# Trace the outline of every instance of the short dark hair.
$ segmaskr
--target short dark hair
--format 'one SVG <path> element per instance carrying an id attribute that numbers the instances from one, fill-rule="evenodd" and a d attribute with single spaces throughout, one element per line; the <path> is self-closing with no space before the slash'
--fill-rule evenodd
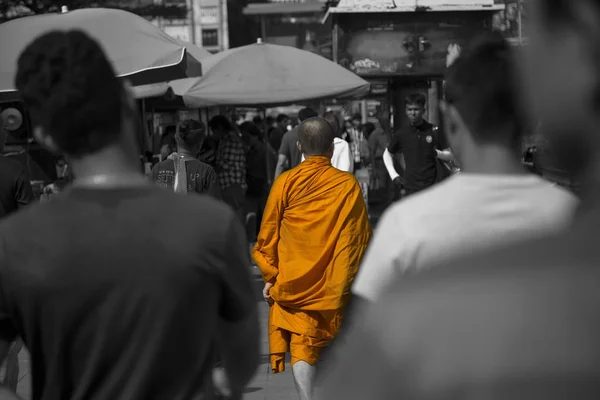
<path id="1" fill-rule="evenodd" d="M 285 114 L 279 114 L 276 119 L 277 122 L 280 123 L 286 121 L 284 120 L 289 120 L 289 117 Z"/>
<path id="2" fill-rule="evenodd" d="M 259 116 L 255 116 L 253 119 L 253 123 L 258 125 L 263 123 L 263 119 Z"/>
<path id="3" fill-rule="evenodd" d="M 376 127 L 372 122 L 366 122 L 363 127 L 365 135 L 368 137 L 369 136 L 375 131 Z"/>
<path id="4" fill-rule="evenodd" d="M 467 50 L 463 51 L 460 57 L 447 71 L 446 78 L 446 101 L 456 107 L 468 127 L 475 138 L 487 141 L 493 141 L 520 140 L 524 121 L 524 110 L 519 101 L 517 86 L 517 79 L 513 57 L 514 48 L 499 34 L 489 34 L 479 39 Z"/>
<path id="5" fill-rule="evenodd" d="M 351 121 L 358 120 L 358 121 L 362 121 L 362 115 L 360 113 L 356 113 L 351 117 Z"/>
<path id="6" fill-rule="evenodd" d="M 340 136 L 340 129 L 341 125 L 340 120 L 336 113 L 332 111 L 328 111 L 323 114 L 323 118 L 331 124 L 333 130 L 336 137 Z"/>
<path id="7" fill-rule="evenodd" d="M 97 152 L 117 141 L 121 134 L 125 97 L 125 91 L 114 70 L 99 44 L 85 33 L 78 30 L 54 31 L 41 35 L 28 45 L 19 57 L 16 84 L 28 109 L 33 125 L 42 127 L 53 139 L 60 150 L 74 158 Z"/>
<path id="8" fill-rule="evenodd" d="M 421 93 L 414 93 L 407 95 L 404 100 L 405 107 L 406 106 L 413 105 L 417 105 L 421 107 L 425 107 L 427 100 L 425 95 Z"/>
<path id="9" fill-rule="evenodd" d="M 242 123 L 240 127 L 241 131 L 247 133 L 252 136 L 259 138 L 262 136 L 261 130 L 259 128 L 255 123 L 249 121 L 245 121 L 247 122 Z"/>
<path id="10" fill-rule="evenodd" d="M 331 149 L 335 136 L 334 132 L 330 123 L 322 117 L 313 117 L 301 122 L 299 129 L 299 141 L 305 155 L 326 155 Z"/>
<path id="11" fill-rule="evenodd" d="M 217 115 L 210 119 L 209 123 L 208 124 L 210 128 L 214 130 L 218 130 L 220 129 L 228 132 L 233 130 L 233 126 L 229 119 L 223 115 Z"/>
<path id="12" fill-rule="evenodd" d="M 189 119 L 181 122 L 176 137 L 180 140 L 180 144 L 182 144 L 187 148 L 193 148 L 200 145 L 206 134 L 206 129 L 205 125 L 201 122 L 193 119 Z"/>
<path id="13" fill-rule="evenodd" d="M 309 107 L 300 110 L 298 114 L 298 118 L 300 122 L 301 122 L 309 118 L 317 117 L 318 113 L 313 109 Z"/>

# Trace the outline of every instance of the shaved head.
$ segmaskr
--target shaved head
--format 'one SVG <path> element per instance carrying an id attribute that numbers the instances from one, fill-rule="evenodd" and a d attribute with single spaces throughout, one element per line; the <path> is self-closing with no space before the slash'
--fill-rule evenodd
<path id="1" fill-rule="evenodd" d="M 334 130 L 331 125 L 326 119 L 319 117 L 313 117 L 302 122 L 299 128 L 299 143 L 301 152 L 307 157 L 310 156 L 327 156 L 331 157 L 333 150 L 333 143 L 335 136 Z"/>

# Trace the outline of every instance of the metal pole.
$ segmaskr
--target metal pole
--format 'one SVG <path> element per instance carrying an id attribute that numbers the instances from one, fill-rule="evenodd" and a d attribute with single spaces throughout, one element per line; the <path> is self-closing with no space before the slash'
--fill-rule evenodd
<path id="1" fill-rule="evenodd" d="M 339 27 L 338 23 L 337 18 L 334 14 L 333 17 L 333 22 L 332 43 L 332 58 L 333 62 L 338 63 L 339 43 Z"/>
<path id="2" fill-rule="evenodd" d="M 523 37 L 522 18 L 522 0 L 518 0 L 517 2 L 518 10 L 519 38 L 519 43 L 522 47 L 523 43 Z"/>
<path id="3" fill-rule="evenodd" d="M 187 0 L 186 2 L 188 19 L 189 29 L 189 40 L 192 44 L 196 44 L 195 31 L 195 24 L 194 5 L 194 1 L 196 0 Z"/>

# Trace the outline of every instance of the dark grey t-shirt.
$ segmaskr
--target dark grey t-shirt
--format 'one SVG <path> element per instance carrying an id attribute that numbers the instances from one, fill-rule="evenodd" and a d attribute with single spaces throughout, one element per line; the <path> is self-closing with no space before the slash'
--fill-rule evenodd
<path id="1" fill-rule="evenodd" d="M 297 147 L 297 143 L 299 139 L 299 127 L 297 126 L 290 131 L 284 134 L 279 152 L 280 155 L 284 155 L 288 158 L 290 167 L 288 168 L 292 169 L 301 163 L 301 159 L 302 155 Z"/>
<path id="2" fill-rule="evenodd" d="M 217 325 L 219 318 L 231 321 L 241 320 L 256 308 L 249 268 L 250 263 L 244 231 L 230 208 L 207 196 L 181 196 L 150 185 L 146 187 L 115 189 L 90 189 L 74 188 L 47 203 L 37 204 L 0 222 L 0 336 L 8 341 L 20 334 L 31 353 L 33 399 L 96 399 L 117 400 L 156 399 L 190 400 L 203 387 L 213 364 L 212 345 L 218 334 Z"/>
<path id="3" fill-rule="evenodd" d="M 208 164 L 197 160 L 190 160 L 185 161 L 187 174 L 187 189 L 188 193 L 194 192 L 201 194 L 208 194 L 217 199 L 221 199 L 221 191 L 216 173 L 212 167 Z M 173 160 L 167 159 L 156 164 L 152 170 L 153 181 L 160 187 L 173 190 L 175 183 L 175 168 Z"/>

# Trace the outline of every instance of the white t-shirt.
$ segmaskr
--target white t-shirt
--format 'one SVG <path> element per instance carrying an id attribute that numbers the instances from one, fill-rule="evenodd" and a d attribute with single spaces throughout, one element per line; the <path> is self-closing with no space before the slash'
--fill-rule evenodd
<path id="1" fill-rule="evenodd" d="M 369 300 L 376 300 L 386 285 L 399 275 L 413 272 L 430 265 L 443 265 L 442 261 L 522 240 L 550 234 L 567 228 L 572 220 L 578 201 L 573 194 L 544 180 L 536 175 L 505 176 L 460 173 L 431 188 L 400 201 L 389 208 L 378 223 L 374 236 L 361 265 L 352 289 L 353 293 Z"/>
<path id="2" fill-rule="evenodd" d="M 345 140 L 336 137 L 334 140 L 334 151 L 333 155 L 331 159 L 332 166 L 342 171 L 349 172 L 353 172 L 353 165 L 352 158 L 349 145 Z M 306 160 L 303 154 L 301 161 Z"/>

